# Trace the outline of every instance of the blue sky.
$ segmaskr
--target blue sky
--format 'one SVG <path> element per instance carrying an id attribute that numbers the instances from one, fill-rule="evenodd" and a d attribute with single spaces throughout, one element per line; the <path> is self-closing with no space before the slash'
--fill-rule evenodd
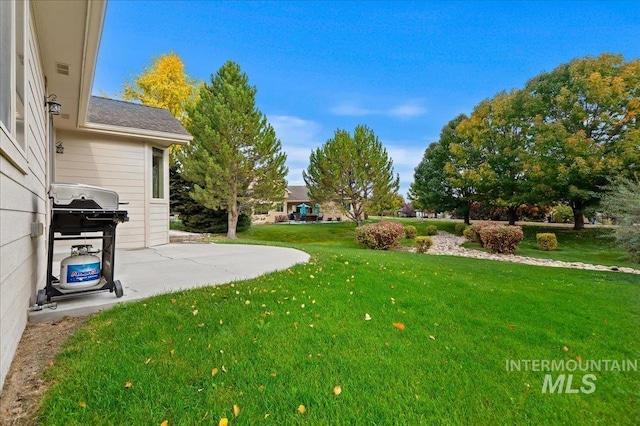
<path id="1" fill-rule="evenodd" d="M 372 128 L 394 160 L 395 170 L 401 175 L 401 193 L 405 196 L 426 146 L 437 140 L 443 126 L 460 113 L 470 114 L 476 104 L 502 90 L 522 87 L 529 79 L 573 58 L 607 52 L 620 53 L 628 60 L 640 58 L 640 1 L 507 2 L 363 1 L 280 1 L 260 2 L 238 1 L 109 1 L 93 92 L 118 98 L 123 82 L 143 71 L 153 57 L 172 50 L 182 57 L 191 78 L 208 81 L 226 60 L 236 61 L 258 90 L 257 105 L 273 125 L 288 157 L 289 184 L 304 184 L 301 171 L 307 167 L 310 151 L 322 145 L 339 128 L 351 131 L 360 123 Z"/>

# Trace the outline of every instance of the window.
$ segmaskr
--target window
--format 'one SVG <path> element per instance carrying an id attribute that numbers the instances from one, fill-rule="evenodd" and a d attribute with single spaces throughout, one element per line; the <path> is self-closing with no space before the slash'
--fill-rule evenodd
<path id="1" fill-rule="evenodd" d="M 0 122 L 2 130 L 0 141 L 0 152 L 24 172 L 27 170 L 26 165 L 25 112 L 25 59 L 27 6 L 24 1 L 0 1 Z"/>
<path id="2" fill-rule="evenodd" d="M 25 4 L 22 0 L 15 3 L 16 22 L 15 35 L 15 68 L 16 100 L 15 106 L 16 110 L 15 121 L 15 138 L 20 147 L 25 150 L 25 103 L 24 99 L 25 87 L 25 39 L 24 35 L 25 21 Z"/>
<path id="3" fill-rule="evenodd" d="M 278 204 L 277 204 L 276 208 L 276 212 L 284 212 L 284 204 L 280 203 Z"/>
<path id="4" fill-rule="evenodd" d="M 11 55 L 13 34 L 12 15 L 14 2 L 8 2 L 0 1 L 0 121 L 10 133 L 12 132 L 11 105 L 12 98 L 11 89 L 12 76 L 11 67 Z"/>
<path id="5" fill-rule="evenodd" d="M 164 150 L 156 148 L 153 148 L 152 153 L 152 197 L 160 199 L 164 197 Z"/>

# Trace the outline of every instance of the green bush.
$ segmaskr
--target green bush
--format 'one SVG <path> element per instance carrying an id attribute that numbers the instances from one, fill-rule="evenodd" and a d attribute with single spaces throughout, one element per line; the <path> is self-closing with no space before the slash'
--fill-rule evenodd
<path id="1" fill-rule="evenodd" d="M 382 222 L 364 225 L 357 227 L 355 231 L 355 237 L 357 242 L 361 245 L 367 248 L 379 250 L 387 250 L 396 246 L 405 234 L 405 228 L 401 223 L 395 222 L 382 221 Z"/>
<path id="2" fill-rule="evenodd" d="M 430 237 L 426 236 L 420 236 L 415 238 L 416 244 L 416 251 L 417 253 L 421 253 L 423 254 L 427 252 L 433 244 L 433 240 Z"/>
<path id="3" fill-rule="evenodd" d="M 438 229 L 436 225 L 430 225 L 426 227 L 426 234 L 430 236 L 436 235 L 438 231 Z"/>
<path id="4" fill-rule="evenodd" d="M 412 239 L 416 238 L 417 234 L 417 228 L 414 226 L 410 225 L 406 225 L 404 229 L 405 231 L 405 238 Z"/>
<path id="5" fill-rule="evenodd" d="M 504 254 L 512 254 L 517 250 L 519 243 L 523 240 L 524 236 L 521 226 L 490 225 L 481 228 L 479 232 L 480 238 L 484 247 L 490 252 Z"/>
<path id="6" fill-rule="evenodd" d="M 536 236 L 536 242 L 539 250 L 549 251 L 556 250 L 558 244 L 556 235 L 553 233 L 537 233 Z"/>
<path id="7" fill-rule="evenodd" d="M 551 214 L 553 222 L 558 223 L 573 223 L 574 218 L 573 211 L 571 207 L 566 205 L 559 205 L 554 207 Z"/>
<path id="8" fill-rule="evenodd" d="M 479 242 L 478 237 L 476 233 L 471 227 L 467 227 L 463 232 L 463 235 L 467 241 L 474 242 Z"/>
<path id="9" fill-rule="evenodd" d="M 459 223 L 459 222 L 455 224 L 454 229 L 456 234 L 459 235 L 464 235 L 464 232 L 468 227 L 469 226 L 464 223 Z"/>

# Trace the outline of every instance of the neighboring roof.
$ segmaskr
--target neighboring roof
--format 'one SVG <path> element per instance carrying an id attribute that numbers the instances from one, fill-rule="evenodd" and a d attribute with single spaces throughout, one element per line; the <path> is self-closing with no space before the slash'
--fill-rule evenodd
<path id="1" fill-rule="evenodd" d="M 91 96 L 88 112 L 88 122 L 98 124 L 166 133 L 185 136 L 189 136 L 189 134 L 175 117 L 166 109 L 151 107 L 135 103 L 118 100 L 109 99 L 95 96 Z"/>
<path id="2" fill-rule="evenodd" d="M 287 188 L 288 194 L 287 201 L 290 202 L 306 201 L 310 201 L 308 193 L 308 188 L 305 186 L 288 186 Z"/>

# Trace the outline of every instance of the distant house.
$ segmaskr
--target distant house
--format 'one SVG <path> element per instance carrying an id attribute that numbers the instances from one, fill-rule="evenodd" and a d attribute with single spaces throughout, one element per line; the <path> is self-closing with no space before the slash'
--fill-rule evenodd
<path id="1" fill-rule="evenodd" d="M 0 311 L 0 389 L 27 321 L 27 308 L 34 303 L 37 290 L 44 288 L 47 265 L 47 243 L 50 214 L 49 185 L 55 181 L 96 185 L 116 190 L 127 205 L 130 221 L 118 227 L 117 247 L 147 247 L 168 242 L 169 193 L 168 147 L 173 144 L 185 144 L 192 138 L 166 110 L 90 96 L 106 10 L 106 1 L 32 1 L 0 1 Z M 49 115 L 47 103 L 54 100 L 62 105 L 61 115 Z"/>
<path id="2" fill-rule="evenodd" d="M 313 218 L 320 218 L 325 221 L 338 221 L 347 219 L 340 209 L 333 203 L 319 203 L 309 197 L 308 188 L 305 186 L 288 186 L 286 190 L 285 198 L 284 202 L 276 204 L 275 208 L 265 210 L 253 215 L 252 222 L 256 224 L 270 223 L 274 223 L 293 220 L 298 221 L 302 220 L 304 215 Z"/>

